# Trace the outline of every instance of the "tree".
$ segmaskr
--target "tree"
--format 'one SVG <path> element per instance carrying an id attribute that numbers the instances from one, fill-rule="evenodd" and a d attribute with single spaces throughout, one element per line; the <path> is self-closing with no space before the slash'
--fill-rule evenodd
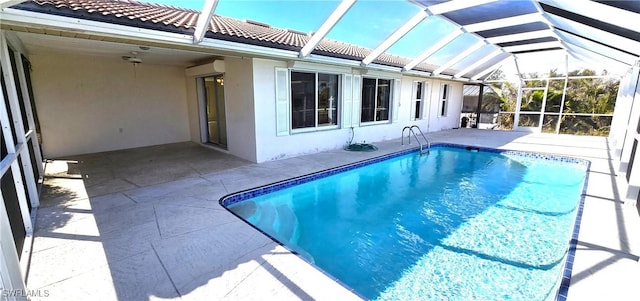
<path id="1" fill-rule="evenodd" d="M 560 121 L 560 133 L 584 135 L 608 135 L 612 116 L 596 116 L 600 115 L 612 115 L 614 110 L 619 86 L 619 80 L 612 78 L 574 78 L 568 80 L 566 93 L 564 93 L 564 79 L 549 80 L 544 111 L 542 116 L 538 115 L 520 115 L 520 126 L 531 125 L 537 125 L 538 121 L 536 118 L 543 118 L 543 132 L 555 132 L 555 128 L 558 121 L 562 100 L 564 94 L 565 100 L 562 111 L 563 115 Z M 501 129 L 513 129 L 514 116 L 512 112 L 516 112 L 517 83 L 503 82 L 489 86 L 500 101 L 501 112 L 498 119 Z M 540 90 L 523 90 L 520 111 L 541 112 L 544 97 L 544 92 Z M 569 77 L 596 76 L 595 70 L 584 69 L 569 71 Z M 523 88 L 545 87 L 547 83 L 543 80 L 525 80 Z M 549 71 L 549 77 L 561 77 L 556 68 Z M 536 73 L 523 74 L 523 78 L 534 79 L 540 75 Z M 504 77 L 504 74 L 495 72 L 496 77 Z M 601 74 L 606 75 L 608 71 L 604 70 Z"/>

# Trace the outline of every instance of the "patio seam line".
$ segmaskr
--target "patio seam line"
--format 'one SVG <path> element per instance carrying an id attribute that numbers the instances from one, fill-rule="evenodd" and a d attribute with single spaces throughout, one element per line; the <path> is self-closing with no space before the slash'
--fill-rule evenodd
<path id="1" fill-rule="evenodd" d="M 243 283 L 260 268 L 264 265 L 262 264 L 267 260 L 261 257 L 264 260 L 249 273 L 239 281 L 224 294 L 223 298 L 226 297 L 234 291 L 239 286 Z"/>
<path id="2" fill-rule="evenodd" d="M 106 263 L 94 267 L 85 271 L 82 271 L 78 273 L 76 273 L 68 277 L 55 281 L 46 284 L 39 287 L 37 288 L 43 288 L 57 284 L 68 280 L 85 274 L 94 272 L 96 270 L 106 267 L 111 271 L 110 267 L 111 263 Z M 123 261 L 143 253 L 147 251 L 143 251 L 120 258 L 114 262 L 118 262 Z M 27 279 L 27 284 L 29 281 L 29 279 Z M 105 256 L 106 258 L 106 254 L 105 252 Z"/>
<path id="3" fill-rule="evenodd" d="M 49 283 L 46 284 L 36 288 L 37 289 L 42 289 L 68 280 L 75 277 L 79 276 L 85 273 L 90 272 L 94 270 L 103 267 L 101 266 L 92 269 L 88 271 L 82 272 L 78 274 L 75 274 L 66 278 L 62 279 Z M 28 285 L 29 281 L 29 279 L 28 278 L 25 284 Z"/>
<path id="4" fill-rule="evenodd" d="M 211 175 L 213 175 L 220 172 L 213 172 L 211 173 L 202 174 L 197 178 L 200 178 L 208 182 L 208 183 L 215 184 L 215 181 L 212 181 L 206 178 L 206 176 Z M 215 180 L 219 182 L 221 181 L 219 180 Z"/>
<path id="5" fill-rule="evenodd" d="M 161 240 L 164 239 L 163 234 L 160 228 L 157 213 L 157 209 L 155 204 L 153 205 L 154 213 L 154 218 L 157 230 Z"/>
<path id="6" fill-rule="evenodd" d="M 36 223 L 38 224 L 33 225 L 34 231 L 33 230 L 33 235 L 35 235 L 43 232 L 49 232 L 52 230 L 59 229 L 60 227 L 61 226 L 49 225 L 43 225 L 40 223 Z M 81 217 L 75 220 L 65 222 L 65 226 L 71 224 L 81 221 L 90 217 L 89 215 L 94 216 L 93 212 L 91 213 L 77 213 L 74 215 L 86 215 L 88 216 Z M 71 211 L 66 211 L 63 207 L 61 213 L 74 213 Z M 51 213 L 57 213 L 61 212 L 56 210 L 56 211 Z M 55 227 L 55 229 L 50 229 L 51 227 Z M 40 219 L 44 218 L 41 215 Z M 35 218 L 38 219 L 38 217 Z M 49 208 L 51 207 L 46 207 Z"/>
<path id="7" fill-rule="evenodd" d="M 146 252 L 148 251 L 139 251 L 117 259 L 112 262 L 110 262 L 96 266 L 88 270 L 79 272 L 72 275 L 63 279 L 58 280 L 39 287 L 37 288 L 42 288 L 56 284 L 84 274 L 92 272 L 101 268 L 106 267 L 111 271 L 110 267 L 112 263 L 121 262 Z M 72 241 L 65 243 L 61 244 L 45 249 L 39 251 L 34 253 L 40 253 L 40 252 L 57 248 L 73 243 Z M 153 241 L 147 241 L 147 242 L 153 249 Z M 105 251 L 105 257 L 108 257 L 106 253 Z M 27 278 L 27 283 L 29 282 L 29 278 Z M 98 236 L 98 237 L 102 238 L 102 235 Z M 104 242 L 100 241 L 101 245 Z M 110 233 L 116 231 L 111 231 Z"/>
<path id="8" fill-rule="evenodd" d="M 141 186 L 124 177 L 121 178 L 121 179 L 126 182 L 135 186 L 138 188 L 140 188 L 145 187 L 150 185 L 142 186 Z"/>
<path id="9" fill-rule="evenodd" d="M 223 297 L 226 297 L 245 281 L 252 275 L 260 268 L 263 267 L 264 262 L 268 260 L 262 256 L 258 256 L 262 259 L 262 263 L 261 261 L 258 266 L 257 266 L 249 273 L 239 281 L 231 288 L 225 294 Z M 255 251 L 272 243 L 277 245 L 277 243 L 271 240 L 269 240 L 264 244 L 263 244 L 258 247 L 247 252 L 236 258 L 236 260 L 240 259 L 246 255 L 251 253 Z M 273 256 L 273 254 L 269 252 L 268 256 Z"/>
<path id="10" fill-rule="evenodd" d="M 220 180 L 218 180 L 225 190 L 227 194 L 230 193 L 229 190 L 225 184 L 223 180 L 222 182 L 221 178 Z"/>
<path id="11" fill-rule="evenodd" d="M 172 286 L 179 298 L 182 298 L 182 295 L 178 289 L 167 268 L 162 260 L 159 255 L 153 243 L 151 243 L 151 247 L 156 257 L 160 263 L 164 271 L 172 285 Z"/>
<path id="12" fill-rule="evenodd" d="M 200 231 L 207 229 L 214 229 L 224 225 L 227 225 L 236 222 L 235 220 L 231 220 L 233 221 L 226 222 L 212 226 L 204 226 L 200 228 L 177 234 L 171 235 L 162 235 L 162 233 L 160 233 L 161 239 L 162 240 L 174 238 L 184 235 L 185 235 Z M 158 224 L 157 220 L 155 224 Z M 210 209 L 213 210 L 217 210 L 215 209 Z M 199 208 L 197 209 L 201 209 L 203 208 Z M 205 209 L 209 209 L 211 208 L 207 208 Z M 160 231 L 160 229 L 157 230 Z"/>
<path id="13" fill-rule="evenodd" d="M 128 199 L 132 201 L 137 204 L 143 204 L 137 201 L 129 195 L 124 192 L 132 190 L 134 190 L 132 189 L 129 190 L 127 190 L 119 192 L 115 192 L 115 193 L 119 193 L 126 197 Z M 119 207 L 119 206 L 117 206 L 113 208 Z M 139 188 L 134 188 L 134 189 L 138 189 Z M 125 206 L 123 205 L 122 205 L 121 206 Z"/>

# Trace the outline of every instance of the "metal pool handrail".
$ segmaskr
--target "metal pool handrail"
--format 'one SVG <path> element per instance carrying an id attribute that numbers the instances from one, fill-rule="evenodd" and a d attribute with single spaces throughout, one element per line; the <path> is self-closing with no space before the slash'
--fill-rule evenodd
<path id="1" fill-rule="evenodd" d="M 420 140 L 414 130 L 414 128 L 416 129 L 425 141 L 427 147 L 426 152 L 426 154 L 429 154 L 430 152 L 431 143 L 430 142 L 423 133 L 420 128 L 416 125 L 411 125 L 413 126 L 405 126 L 402 131 L 402 145 L 404 145 L 404 134 L 405 130 L 409 131 L 407 136 L 409 140 L 408 143 L 409 145 L 411 142 L 411 134 L 414 134 L 413 135 L 416 140 L 420 145 L 420 154 L 422 155 L 425 153 L 424 148 L 424 144 Z"/>

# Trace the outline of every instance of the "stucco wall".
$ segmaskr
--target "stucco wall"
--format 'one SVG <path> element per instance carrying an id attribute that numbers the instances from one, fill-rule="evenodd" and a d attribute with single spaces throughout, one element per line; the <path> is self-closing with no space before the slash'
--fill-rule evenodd
<path id="1" fill-rule="evenodd" d="M 256 81 L 261 82 L 265 79 L 257 78 L 252 74 L 252 68 L 253 64 L 251 59 L 225 58 L 225 65 L 226 70 L 224 80 L 224 86 L 226 110 L 228 148 L 229 152 L 234 155 L 255 162 L 257 161 L 256 148 L 256 129 L 261 127 L 256 125 L 256 113 L 254 103 L 254 90 L 252 88 Z"/>
<path id="2" fill-rule="evenodd" d="M 460 119 L 460 113 L 462 108 L 463 96 L 463 83 L 438 80 L 433 80 L 432 83 L 429 122 L 428 131 L 437 131 L 446 130 L 459 127 Z M 450 88 L 447 115 L 443 117 L 439 115 L 439 110 L 440 90 L 443 83 L 449 84 Z"/>
<path id="3" fill-rule="evenodd" d="M 185 141 L 190 140 L 188 120 L 184 69 L 179 67 L 144 64 L 133 65 L 118 58 L 108 58 L 74 55 L 52 54 L 36 54 L 29 56 L 33 66 L 32 78 L 37 108 L 42 130 L 43 144 L 43 152 L 46 157 L 55 157 Z"/>
<path id="4" fill-rule="evenodd" d="M 198 143 L 202 142 L 203 129 L 200 124 L 203 105 L 198 98 L 197 78 L 217 74 L 224 74 L 225 111 L 227 135 L 227 152 L 236 156 L 256 162 L 255 116 L 253 94 L 252 59 L 224 58 L 224 72 L 212 70 L 211 73 L 198 74 L 186 77 L 189 117 L 189 122 L 191 141 Z"/>
<path id="5" fill-rule="evenodd" d="M 285 136 L 276 136 L 275 70 L 276 67 L 287 68 L 286 62 L 261 59 L 254 59 L 253 67 L 256 121 L 257 157 L 258 162 L 268 161 L 326 150 L 338 149 L 344 147 L 351 137 L 351 131 L 349 127 L 344 128 L 292 134 Z M 427 79 L 404 76 L 401 80 L 400 103 L 396 108 L 398 116 L 397 120 L 391 123 L 371 125 L 354 125 L 354 142 L 376 142 L 393 139 L 400 138 L 403 126 L 417 124 L 425 131 L 437 131 L 457 127 L 462 103 L 462 83 L 449 82 L 451 86 L 449 105 L 449 112 L 447 117 L 437 117 L 440 80 Z M 428 115 L 430 106 L 431 118 L 415 121 L 411 119 L 412 89 L 414 79 L 431 82 L 431 99 L 426 99 L 430 104 L 424 108 L 424 117 Z"/>
<path id="6" fill-rule="evenodd" d="M 196 77 L 189 76 L 185 76 L 185 82 L 186 88 L 189 125 L 190 141 L 197 143 L 202 143 L 200 124 L 200 106 L 198 98 Z"/>

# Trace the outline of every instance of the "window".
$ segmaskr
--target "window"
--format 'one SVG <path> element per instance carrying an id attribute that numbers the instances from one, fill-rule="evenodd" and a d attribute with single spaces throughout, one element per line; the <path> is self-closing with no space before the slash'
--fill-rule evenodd
<path id="1" fill-rule="evenodd" d="M 422 119 L 422 109 L 424 90 L 425 83 L 421 82 L 414 82 L 414 108 L 413 119 L 416 120 Z"/>
<path id="2" fill-rule="evenodd" d="M 448 108 L 449 84 L 442 84 L 441 88 L 440 107 L 440 117 L 446 117 L 447 115 Z"/>
<path id="3" fill-rule="evenodd" d="M 391 95 L 391 86 L 392 80 L 384 79 L 363 78 L 362 91 L 362 99 L 361 122 L 388 121 L 389 119 L 389 115 Z"/>
<path id="4" fill-rule="evenodd" d="M 291 113 L 292 129 L 297 129 L 321 127 L 338 126 L 338 114 L 339 88 L 340 76 L 332 74 L 297 72 L 291 72 Z"/>

